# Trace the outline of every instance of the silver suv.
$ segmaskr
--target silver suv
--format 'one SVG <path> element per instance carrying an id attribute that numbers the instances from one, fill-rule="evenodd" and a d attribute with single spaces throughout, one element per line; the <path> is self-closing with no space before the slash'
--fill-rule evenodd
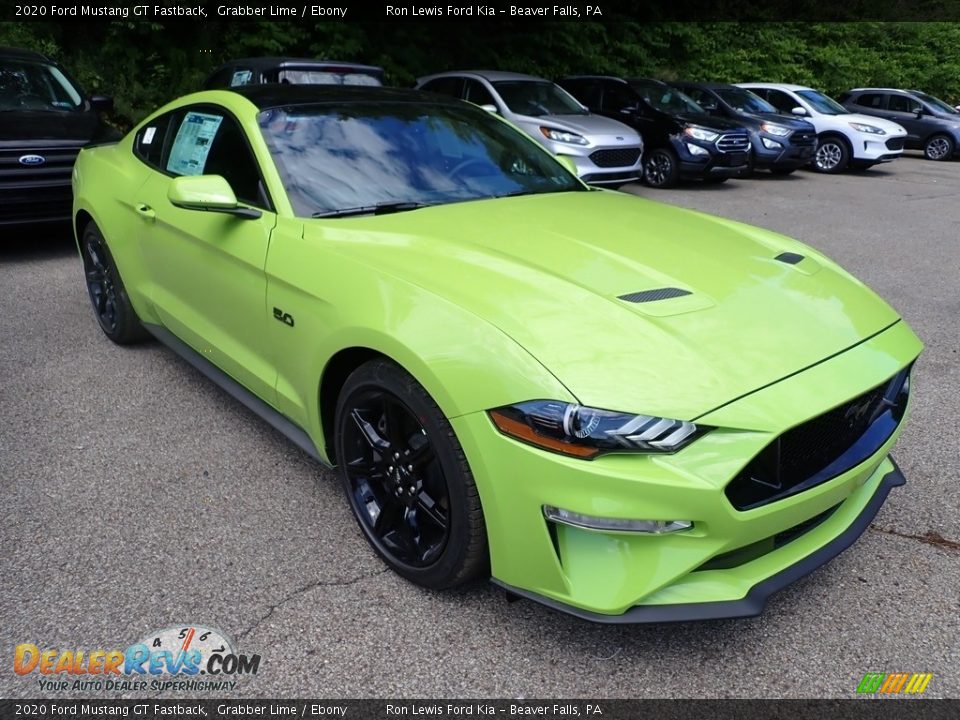
<path id="1" fill-rule="evenodd" d="M 644 142 L 636 131 L 617 121 L 592 113 L 558 85 L 542 78 L 522 74 L 496 71 L 464 71 L 441 73 L 420 78 L 416 88 L 466 100 L 502 116 L 520 128 L 555 154 L 569 157 L 575 163 L 581 179 L 591 184 L 616 186 L 637 180 L 642 173 L 641 160 Z"/>

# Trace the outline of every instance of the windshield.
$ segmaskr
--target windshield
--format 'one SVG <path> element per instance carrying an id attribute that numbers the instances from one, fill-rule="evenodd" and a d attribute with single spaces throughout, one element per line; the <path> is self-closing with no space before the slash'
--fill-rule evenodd
<path id="1" fill-rule="evenodd" d="M 726 88 L 714 90 L 722 100 L 735 109 L 741 112 L 762 114 L 773 113 L 777 112 L 776 108 L 762 98 L 750 91 L 742 88 Z"/>
<path id="2" fill-rule="evenodd" d="M 703 110 L 696 102 L 680 91 L 674 88 L 658 84 L 639 81 L 629 83 L 633 89 L 640 94 L 649 105 L 656 109 L 669 114 L 686 113 L 703 114 Z"/>
<path id="3" fill-rule="evenodd" d="M 300 84 L 371 86 L 382 86 L 381 81 L 374 75 L 360 71 L 352 70 L 341 72 L 331 69 L 317 69 L 313 70 L 285 68 L 279 71 L 277 81 L 281 83 Z"/>
<path id="4" fill-rule="evenodd" d="M 813 90 L 799 90 L 795 93 L 809 103 L 815 111 L 827 115 L 832 115 L 849 114 L 848 110 L 821 92 Z"/>
<path id="5" fill-rule="evenodd" d="M 960 114 L 956 109 L 938 98 L 931 96 L 919 91 L 911 91 L 911 94 L 932 106 L 938 112 L 946 114 L 956 115 Z"/>
<path id="6" fill-rule="evenodd" d="M 515 114 L 539 117 L 549 115 L 585 114 L 589 112 L 564 90 L 555 84 L 545 81 L 502 81 L 492 83 L 506 105 Z"/>
<path id="7" fill-rule="evenodd" d="M 344 104 L 336 108 L 317 105 L 270 109 L 259 113 L 258 122 L 297 216 L 305 217 L 400 203 L 411 207 L 449 203 L 511 195 L 585 190 L 584 186 L 538 144 L 485 111 L 464 106 L 377 102 Z"/>
<path id="8" fill-rule="evenodd" d="M 82 108 L 83 102 L 81 94 L 57 67 L 45 63 L 7 58 L 0 60 L 0 110 L 67 111 L 74 111 Z"/>

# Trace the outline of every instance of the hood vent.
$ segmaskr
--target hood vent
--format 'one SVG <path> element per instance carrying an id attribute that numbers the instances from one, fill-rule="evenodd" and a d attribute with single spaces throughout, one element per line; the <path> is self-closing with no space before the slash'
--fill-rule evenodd
<path id="1" fill-rule="evenodd" d="M 643 303 L 691 295 L 690 291 L 677 288 L 667 287 L 636 292 L 619 296 L 619 299 L 629 302 L 636 303 Z"/>
<path id="2" fill-rule="evenodd" d="M 804 259 L 805 256 L 791 252 L 784 252 L 775 257 L 776 260 L 783 262 L 787 264 L 795 265 Z"/>

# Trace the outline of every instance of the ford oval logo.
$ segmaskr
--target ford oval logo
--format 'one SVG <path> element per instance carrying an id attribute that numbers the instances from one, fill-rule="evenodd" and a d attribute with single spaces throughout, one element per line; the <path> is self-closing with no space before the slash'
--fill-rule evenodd
<path id="1" fill-rule="evenodd" d="M 47 160 L 42 156 L 34 154 L 29 154 L 19 157 L 19 163 L 23 165 L 32 166 L 43 165 Z"/>

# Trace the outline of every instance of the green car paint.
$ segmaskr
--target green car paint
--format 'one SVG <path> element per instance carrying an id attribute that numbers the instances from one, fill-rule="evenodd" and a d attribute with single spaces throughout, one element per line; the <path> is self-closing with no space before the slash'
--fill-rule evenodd
<path id="1" fill-rule="evenodd" d="M 799 242 L 762 229 L 614 192 L 588 191 L 462 201 L 398 214 L 312 219 L 297 216 L 257 122 L 258 107 L 237 92 L 213 91 L 187 96 L 161 109 L 115 145 L 84 149 L 73 172 L 77 233 L 91 219 L 102 231 L 138 316 L 146 325 L 163 328 L 305 432 L 321 460 L 332 465 L 331 409 L 345 372 L 374 353 L 390 358 L 418 380 L 449 420 L 465 452 L 483 503 L 493 579 L 514 591 L 612 619 L 634 608 L 737 602 L 749 597 L 751 590 L 836 542 L 875 500 L 893 466 L 887 456 L 901 426 L 868 459 L 826 483 L 758 508 L 738 512 L 723 491 L 744 466 L 779 435 L 883 383 L 915 360 L 923 346 L 892 308 L 829 259 Z M 588 460 L 558 455 L 506 436 L 491 422 L 490 409 L 541 399 L 690 421 L 714 428 L 675 454 L 611 454 Z M 273 207 L 242 217 L 230 186 L 208 176 L 172 179 L 134 156 L 134 137 L 155 118 L 179 107 L 201 104 L 221 109 L 239 121 Z M 544 520 L 545 504 L 599 517 L 691 520 L 689 531 L 659 535 L 588 530 Z M 763 546 L 770 538 L 833 508 L 826 520 L 783 547 Z M 759 548 L 756 556 L 731 568 L 699 569 L 714 558 L 744 548 Z M 620 297 L 656 288 L 677 288 L 678 296 L 645 304 Z M 783 252 L 802 256 L 798 263 L 777 260 Z"/>

